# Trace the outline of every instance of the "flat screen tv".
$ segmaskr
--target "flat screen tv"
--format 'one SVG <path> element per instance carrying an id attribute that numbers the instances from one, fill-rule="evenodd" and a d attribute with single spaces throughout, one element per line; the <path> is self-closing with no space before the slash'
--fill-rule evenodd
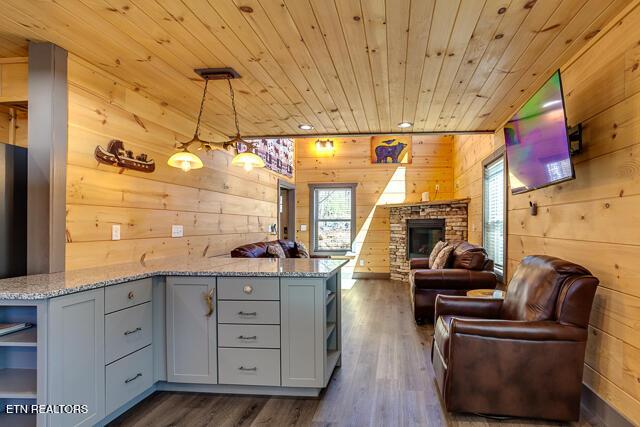
<path id="1" fill-rule="evenodd" d="M 571 160 L 560 72 L 558 70 L 516 113 L 504 127 L 507 159 L 510 184 L 512 194 L 519 194 L 576 178 Z"/>

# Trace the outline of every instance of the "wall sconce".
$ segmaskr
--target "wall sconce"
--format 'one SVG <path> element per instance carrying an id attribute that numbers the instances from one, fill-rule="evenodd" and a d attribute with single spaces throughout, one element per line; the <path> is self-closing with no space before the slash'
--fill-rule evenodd
<path id="1" fill-rule="evenodd" d="M 329 139 L 324 140 L 318 139 L 315 144 L 316 146 L 316 150 L 321 153 L 326 153 L 333 152 L 334 150 L 334 145 L 333 140 Z"/>

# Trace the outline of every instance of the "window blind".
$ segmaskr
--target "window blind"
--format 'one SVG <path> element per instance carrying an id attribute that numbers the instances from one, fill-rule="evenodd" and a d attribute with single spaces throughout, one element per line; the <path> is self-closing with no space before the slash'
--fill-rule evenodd
<path id="1" fill-rule="evenodd" d="M 483 228 L 483 244 L 489 256 L 494 262 L 496 275 L 502 276 L 504 272 L 504 205 L 505 187 L 504 158 L 500 157 L 486 166 L 484 171 L 483 192 L 484 217 Z"/>
<path id="2" fill-rule="evenodd" d="M 314 193 L 315 226 L 314 240 L 313 244 L 316 251 L 350 251 L 352 234 L 353 220 L 352 203 L 353 191 L 351 187 L 344 188 L 336 187 L 328 187 L 326 188 L 315 188 Z"/>

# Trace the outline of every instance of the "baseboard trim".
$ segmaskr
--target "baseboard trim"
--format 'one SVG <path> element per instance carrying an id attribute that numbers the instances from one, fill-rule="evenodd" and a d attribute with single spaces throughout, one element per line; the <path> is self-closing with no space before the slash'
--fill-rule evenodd
<path id="1" fill-rule="evenodd" d="M 158 391 L 213 393 L 228 394 L 241 394 L 260 395 L 283 396 L 308 397 L 318 397 L 322 388 L 291 387 L 269 386 L 222 385 L 218 384 L 195 384 L 175 383 L 159 382 L 155 384 Z"/>
<path id="2" fill-rule="evenodd" d="M 597 426 L 616 427 L 631 427 L 635 426 L 614 408 L 606 402 L 592 390 L 583 383 L 581 401 L 583 407 L 595 420 L 586 420 Z"/>
<path id="3" fill-rule="evenodd" d="M 353 272 L 352 275 L 352 279 L 373 279 L 380 280 L 389 279 L 390 277 L 390 273 L 381 273 L 359 272 Z"/>

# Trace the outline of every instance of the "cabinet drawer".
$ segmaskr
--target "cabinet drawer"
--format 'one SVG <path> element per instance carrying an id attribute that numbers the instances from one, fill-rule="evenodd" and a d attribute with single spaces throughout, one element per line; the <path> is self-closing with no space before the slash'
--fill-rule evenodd
<path id="1" fill-rule="evenodd" d="M 112 286 L 105 288 L 105 313 L 109 313 L 151 301 L 152 295 L 152 279 L 148 278 Z"/>
<path id="2" fill-rule="evenodd" d="M 152 340 L 152 305 L 150 302 L 135 307 L 109 314 L 105 318 L 105 362 L 108 364 L 124 356 L 151 344 Z"/>
<path id="3" fill-rule="evenodd" d="M 225 324 L 219 326 L 219 333 L 218 342 L 220 347 L 241 347 L 264 348 L 280 348 L 280 329 L 279 325 L 239 325 Z"/>
<path id="4" fill-rule="evenodd" d="M 279 278 L 261 278 L 249 277 L 241 278 L 218 278 L 218 300 L 279 300 Z"/>
<path id="5" fill-rule="evenodd" d="M 218 356 L 219 360 L 219 384 L 226 384 L 276 386 L 280 386 L 280 350 L 270 349 L 249 349 L 227 348 L 220 348 Z"/>
<path id="6" fill-rule="evenodd" d="M 152 346 L 149 346 L 106 367 L 106 413 L 109 414 L 153 385 L 153 355 Z"/>
<path id="7" fill-rule="evenodd" d="M 280 324 L 280 309 L 278 301 L 220 301 L 218 304 L 218 317 L 219 323 L 252 324 Z"/>

